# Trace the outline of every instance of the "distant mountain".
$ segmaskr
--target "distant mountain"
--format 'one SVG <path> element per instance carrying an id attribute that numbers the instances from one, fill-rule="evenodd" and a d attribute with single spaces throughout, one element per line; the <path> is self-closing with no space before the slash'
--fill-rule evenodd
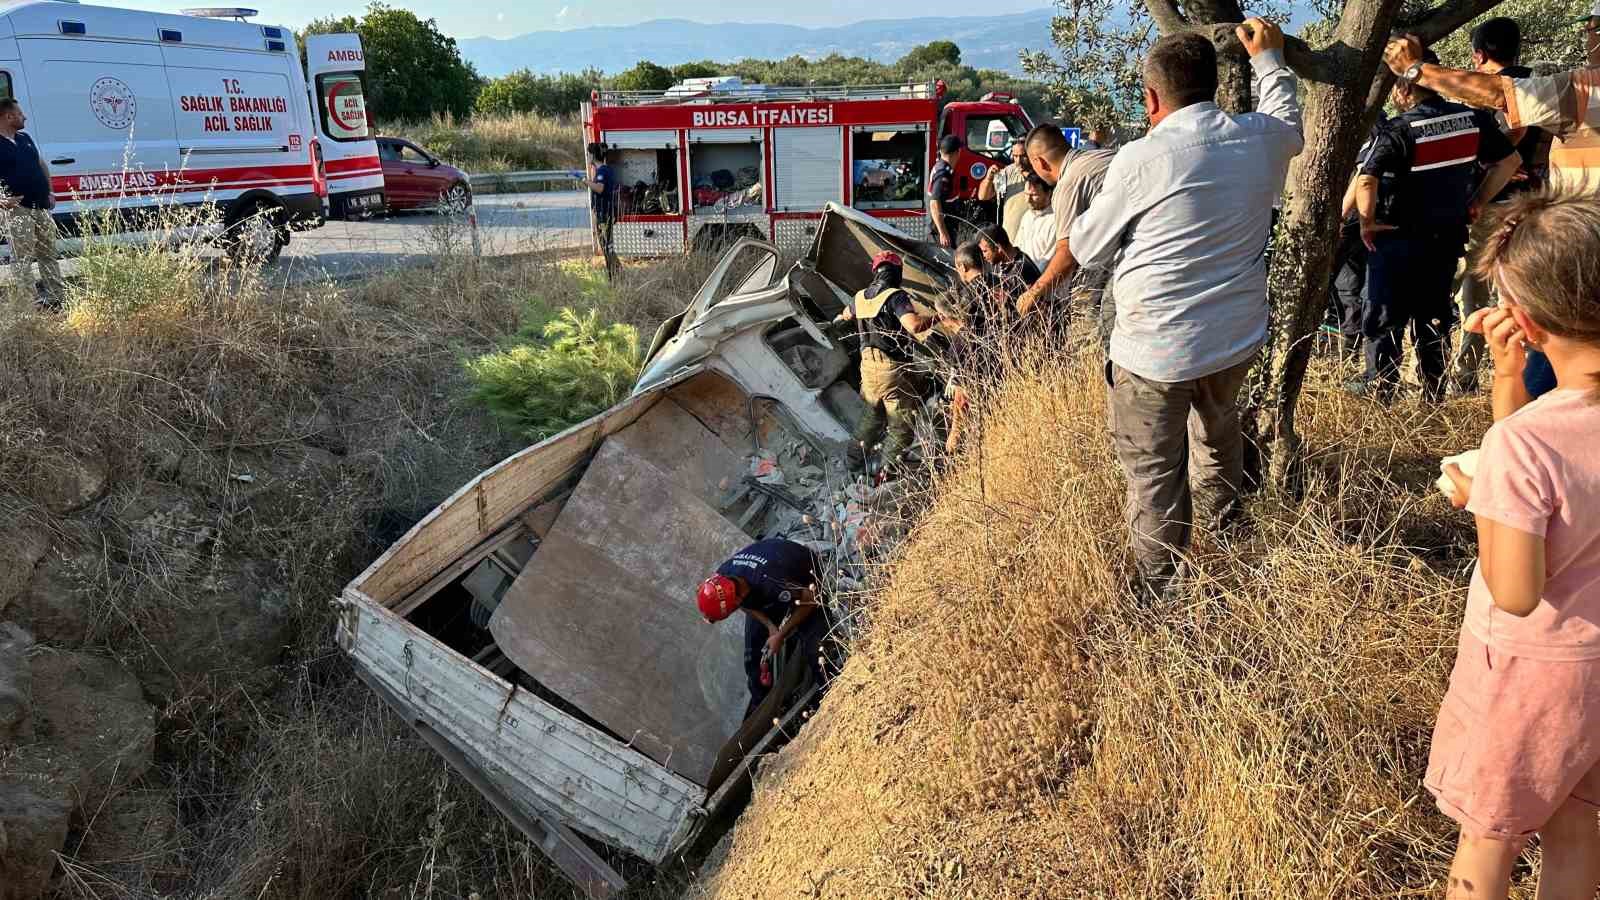
<path id="1" fill-rule="evenodd" d="M 644 58 L 666 66 L 707 59 L 724 62 L 745 58 L 774 59 L 797 55 L 813 59 L 836 53 L 892 63 L 915 46 L 937 40 L 951 40 L 961 48 L 963 63 L 979 68 L 994 68 L 1020 74 L 1018 52 L 1023 49 L 1047 49 L 1050 45 L 1050 8 L 1032 12 L 999 16 L 872 20 L 838 27 L 812 28 L 775 24 L 743 23 L 708 24 L 677 19 L 655 20 L 627 26 L 600 26 L 561 31 L 539 31 L 508 39 L 470 38 L 457 40 L 463 55 L 485 76 L 497 77 L 524 67 L 543 74 L 597 67 L 607 72 L 620 72 Z"/>

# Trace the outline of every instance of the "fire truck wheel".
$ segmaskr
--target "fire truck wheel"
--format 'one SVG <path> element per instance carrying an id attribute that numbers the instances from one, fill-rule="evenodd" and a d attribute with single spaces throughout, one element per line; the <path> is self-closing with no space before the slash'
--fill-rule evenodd
<path id="1" fill-rule="evenodd" d="M 472 195 L 470 187 L 462 182 L 456 182 L 440 194 L 438 206 L 439 212 L 445 215 L 457 216 L 464 215 L 468 212 L 472 204 Z"/>
<path id="2" fill-rule="evenodd" d="M 226 247 L 235 261 L 248 264 L 266 264 L 275 260 L 288 242 L 282 207 L 265 201 L 257 201 L 252 204 L 243 206 L 233 214 L 225 230 Z"/>

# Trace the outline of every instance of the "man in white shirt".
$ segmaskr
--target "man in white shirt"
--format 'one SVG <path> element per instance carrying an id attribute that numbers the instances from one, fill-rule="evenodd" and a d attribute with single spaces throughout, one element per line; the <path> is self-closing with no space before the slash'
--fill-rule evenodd
<path id="1" fill-rule="evenodd" d="M 1016 233 L 1012 236 L 1014 245 L 1024 253 L 1043 271 L 1049 263 L 1057 242 L 1054 212 L 1051 203 L 1051 188 L 1038 176 L 1030 174 L 1027 178 L 1025 192 L 1028 208 L 1022 215 Z"/>
<path id="2" fill-rule="evenodd" d="M 1211 521 L 1221 525 L 1238 514 L 1243 465 L 1243 444 L 1237 395 L 1267 333 L 1268 309 L 1264 252 L 1271 229 L 1273 205 L 1282 192 L 1290 162 L 1304 146 L 1295 78 L 1284 62 L 1282 30 L 1261 18 L 1251 18 L 1235 31 L 1254 67 L 1260 111 L 1233 116 L 1216 105 L 1216 50 L 1208 39 L 1192 32 L 1164 37 L 1151 48 L 1144 69 L 1144 101 L 1152 126 L 1145 137 L 1124 145 L 1108 168 L 1100 194 L 1062 240 L 1040 284 L 1069 275 L 1079 266 L 1114 264 L 1115 324 L 1108 363 L 1111 427 L 1116 452 L 1128 476 L 1128 525 L 1140 573 L 1151 590 L 1163 593 L 1177 571 L 1178 554 L 1188 546 L 1194 515 L 1189 471 L 1194 471 L 1195 487 L 1212 499 Z"/>

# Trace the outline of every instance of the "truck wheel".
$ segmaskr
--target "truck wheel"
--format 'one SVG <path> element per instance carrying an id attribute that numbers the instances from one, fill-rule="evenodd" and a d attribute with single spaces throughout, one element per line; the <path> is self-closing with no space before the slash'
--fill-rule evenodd
<path id="1" fill-rule="evenodd" d="M 473 201 L 470 187 L 462 182 L 456 182 L 439 195 L 438 210 L 441 214 L 451 216 L 459 216 L 464 215 L 470 210 Z"/>
<path id="2" fill-rule="evenodd" d="M 258 201 L 252 205 L 243 207 L 232 219 L 225 229 L 226 247 L 231 257 L 237 262 L 245 264 L 267 264 L 276 260 L 288 242 L 288 235 L 282 208 L 264 201 Z"/>

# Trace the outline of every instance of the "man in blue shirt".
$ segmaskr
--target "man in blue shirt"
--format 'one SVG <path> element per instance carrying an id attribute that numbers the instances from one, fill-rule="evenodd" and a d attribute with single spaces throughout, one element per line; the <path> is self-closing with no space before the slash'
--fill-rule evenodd
<path id="1" fill-rule="evenodd" d="M 0 99 L 0 187 L 5 192 L 0 198 L 0 208 L 9 220 L 15 283 L 25 289 L 33 287 L 32 268 L 37 263 L 42 281 L 43 295 L 37 302 L 42 307 L 59 308 L 64 288 L 56 255 L 57 229 L 50 211 L 55 205 L 49 170 L 39 150 L 29 135 L 22 130 L 27 119 L 15 98 Z"/>
<path id="2" fill-rule="evenodd" d="M 744 662 L 750 698 L 745 715 L 747 719 L 766 698 L 776 677 L 769 660 L 799 635 L 799 649 L 815 658 L 815 643 L 825 630 L 823 617 L 815 615 L 819 607 L 820 566 L 816 555 L 806 546 L 782 538 L 769 538 L 747 546 L 721 565 L 697 590 L 697 605 L 708 624 L 721 621 L 737 610 L 746 613 Z"/>
<path id="3" fill-rule="evenodd" d="M 601 141 L 588 144 L 589 176 L 586 182 L 590 192 L 596 242 L 604 258 L 608 280 L 615 281 L 620 271 L 620 265 L 613 248 L 613 232 L 617 211 L 617 192 L 616 177 L 612 168 L 606 162 L 607 147 Z"/>

